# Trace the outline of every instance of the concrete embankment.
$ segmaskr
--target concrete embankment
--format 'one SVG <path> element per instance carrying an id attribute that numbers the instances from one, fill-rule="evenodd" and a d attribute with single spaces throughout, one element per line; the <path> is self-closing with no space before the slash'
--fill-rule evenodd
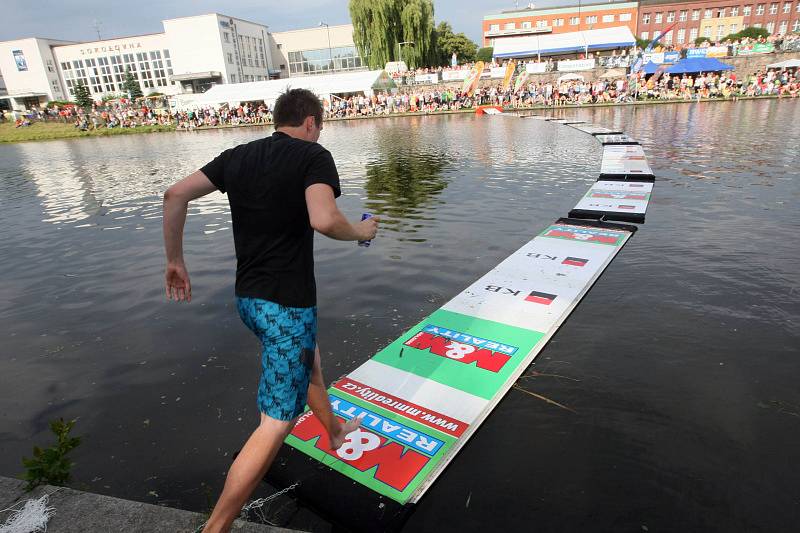
<path id="1" fill-rule="evenodd" d="M 48 506 L 54 508 L 54 513 L 47 524 L 47 533 L 135 533 L 160 532 L 179 533 L 195 532 L 206 520 L 206 516 L 192 512 L 79 491 L 73 489 L 46 485 L 38 487 L 29 492 L 24 491 L 25 481 L 0 476 L 0 511 L 11 508 L 20 509 L 28 499 L 37 499 L 46 494 L 49 495 Z M 231 531 L 237 533 L 289 533 L 296 531 L 237 520 Z M 0 514 L 0 529 L 9 516 L 10 512 L 6 511 Z"/>

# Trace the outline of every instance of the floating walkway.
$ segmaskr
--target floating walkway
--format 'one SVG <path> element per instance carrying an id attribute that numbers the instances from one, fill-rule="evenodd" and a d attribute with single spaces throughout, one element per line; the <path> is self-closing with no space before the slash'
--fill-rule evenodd
<path id="1" fill-rule="evenodd" d="M 269 474 L 270 482 L 285 486 L 299 481 L 296 491 L 300 499 L 328 518 L 355 530 L 374 531 L 399 529 L 415 505 L 539 353 L 638 228 L 610 221 L 643 223 L 655 180 L 640 144 L 618 131 L 566 119 L 551 120 L 547 117 L 523 116 L 562 124 L 594 136 L 604 146 L 599 178 L 566 217 L 557 220 L 478 280 L 331 387 L 329 393 L 335 415 L 343 420 L 363 416 L 362 428 L 350 434 L 341 449 L 332 452 L 325 430 L 311 411 L 303 413 Z"/>

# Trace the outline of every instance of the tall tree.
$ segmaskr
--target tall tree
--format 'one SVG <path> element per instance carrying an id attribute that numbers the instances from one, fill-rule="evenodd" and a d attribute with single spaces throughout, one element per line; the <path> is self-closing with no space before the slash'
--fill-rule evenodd
<path id="1" fill-rule="evenodd" d="M 475 43 L 468 38 L 464 33 L 454 33 L 450 24 L 444 21 L 439 23 L 434 32 L 436 45 L 434 64 L 441 65 L 449 65 L 451 60 L 452 54 L 456 53 L 458 61 L 461 63 L 471 62 L 475 60 L 478 47 Z"/>
<path id="2" fill-rule="evenodd" d="M 143 96 L 143 93 L 139 83 L 129 69 L 126 69 L 125 78 L 123 84 L 123 90 L 127 92 L 133 99 Z"/>
<path id="3" fill-rule="evenodd" d="M 350 0 L 349 9 L 354 28 L 353 39 L 363 60 L 372 68 L 383 68 L 388 61 L 397 60 L 402 56 L 412 68 L 429 61 L 434 41 L 433 31 L 434 11 L 432 0 Z M 414 44 L 398 46 L 402 42 L 413 42 Z"/>
<path id="4" fill-rule="evenodd" d="M 405 0 L 401 13 L 401 25 L 405 42 L 414 42 L 414 46 L 406 46 L 401 55 L 410 67 L 425 66 L 430 65 L 434 51 L 434 8 L 431 0 Z"/>
<path id="5" fill-rule="evenodd" d="M 90 92 L 87 86 L 82 83 L 78 82 L 73 89 L 74 91 L 75 102 L 81 107 L 85 108 L 89 108 L 92 106 L 93 102 Z"/>

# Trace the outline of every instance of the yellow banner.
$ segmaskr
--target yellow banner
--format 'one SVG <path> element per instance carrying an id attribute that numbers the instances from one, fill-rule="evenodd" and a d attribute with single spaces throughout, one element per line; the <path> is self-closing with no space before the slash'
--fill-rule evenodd
<path id="1" fill-rule="evenodd" d="M 516 67 L 516 61 L 512 59 L 507 63 L 506 70 L 502 85 L 502 90 L 505 92 L 508 88 L 510 84 L 511 79 L 515 71 Z"/>
<path id="2" fill-rule="evenodd" d="M 462 92 L 468 93 L 466 95 L 471 95 L 478 83 L 483 72 L 484 68 L 484 62 L 478 61 L 471 70 L 470 75 L 466 78 L 462 87 Z"/>

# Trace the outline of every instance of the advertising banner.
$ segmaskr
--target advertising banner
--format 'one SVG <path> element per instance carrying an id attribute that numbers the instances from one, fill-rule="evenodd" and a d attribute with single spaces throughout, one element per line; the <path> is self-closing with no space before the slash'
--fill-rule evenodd
<path id="1" fill-rule="evenodd" d="M 511 59 L 506 66 L 503 80 L 502 87 L 503 91 L 506 91 L 508 88 L 513 75 L 516 69 L 516 61 Z"/>
<path id="2" fill-rule="evenodd" d="M 686 58 L 703 58 L 707 57 L 707 48 L 690 48 L 686 50 Z"/>
<path id="3" fill-rule="evenodd" d="M 27 63 L 24 56 L 23 52 L 20 50 L 13 50 L 12 52 L 15 62 L 18 71 L 28 71 Z"/>
<path id="4" fill-rule="evenodd" d="M 678 52 L 672 51 L 670 52 L 664 52 L 663 57 L 663 62 L 666 63 L 671 63 L 669 64 L 676 63 L 680 58 L 680 53 Z"/>
<path id="5" fill-rule="evenodd" d="M 527 63 L 525 67 L 526 71 L 530 74 L 535 73 L 545 73 L 546 69 L 547 63 Z"/>
<path id="6" fill-rule="evenodd" d="M 470 74 L 470 70 L 466 69 L 462 69 L 460 70 L 455 70 L 445 71 L 441 72 L 443 81 L 458 81 L 466 79 L 469 74 Z"/>
<path id="7" fill-rule="evenodd" d="M 775 51 L 774 44 L 770 43 L 752 43 L 750 44 L 740 45 L 737 51 L 737 55 L 753 55 L 760 54 L 771 53 Z"/>
<path id="8" fill-rule="evenodd" d="M 558 61 L 557 71 L 567 72 L 591 70 L 595 68 L 595 59 L 586 59 L 582 60 L 566 60 Z"/>
<path id="9" fill-rule="evenodd" d="M 706 57 L 712 58 L 727 57 L 728 55 L 728 46 L 712 46 L 707 48 L 706 49 Z"/>
<path id="10" fill-rule="evenodd" d="M 659 52 L 657 53 L 647 53 L 643 54 L 644 62 L 646 65 L 649 61 L 655 64 L 660 64 L 664 63 L 664 52 Z"/>
<path id="11" fill-rule="evenodd" d="M 503 78 L 505 75 L 506 71 L 506 67 L 504 66 L 501 66 L 497 67 L 492 67 L 490 70 L 490 77 L 494 79 Z"/>
<path id="12" fill-rule="evenodd" d="M 428 74 L 417 74 L 415 77 L 415 83 L 424 83 L 435 84 L 439 82 L 437 73 L 430 73 Z"/>

